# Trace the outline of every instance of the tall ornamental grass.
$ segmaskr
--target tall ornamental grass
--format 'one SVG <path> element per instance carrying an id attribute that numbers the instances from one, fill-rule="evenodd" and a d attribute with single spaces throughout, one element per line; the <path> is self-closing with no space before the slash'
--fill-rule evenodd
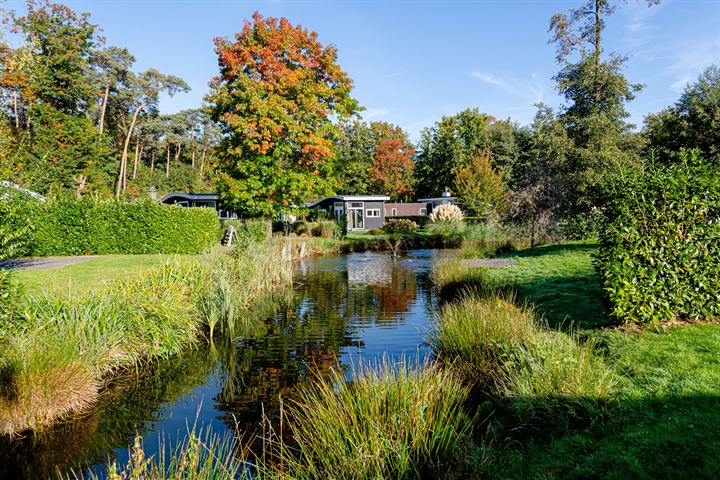
<path id="1" fill-rule="evenodd" d="M 433 266 L 431 278 L 434 286 L 437 290 L 441 299 L 445 301 L 455 299 L 461 297 L 469 289 L 483 290 L 488 284 L 488 279 L 486 274 L 483 269 L 472 266 L 460 258 L 451 258 L 439 262 Z"/>
<path id="2" fill-rule="evenodd" d="M 446 304 L 441 311 L 439 326 L 430 339 L 430 344 L 433 349 L 465 378 L 467 383 L 499 393 L 507 376 L 507 368 L 514 360 L 515 353 L 524 347 L 537 332 L 532 312 L 514 305 L 511 298 L 498 295 L 491 295 L 482 300 L 472 294 L 465 293 L 458 301 Z"/>
<path id="3" fill-rule="evenodd" d="M 468 391 L 452 371 L 428 365 L 420 366 L 401 361 L 395 364 L 386 360 L 371 368 L 361 367 L 355 369 L 352 381 L 347 381 L 342 373 L 335 371 L 327 378 L 319 378 L 315 384 L 301 391 L 296 400 L 288 406 L 288 418 L 297 446 L 283 457 L 283 469 L 271 476 L 290 478 L 376 479 L 385 478 L 436 478 L 463 463 L 470 454 L 469 441 L 471 421 L 462 410 Z"/>

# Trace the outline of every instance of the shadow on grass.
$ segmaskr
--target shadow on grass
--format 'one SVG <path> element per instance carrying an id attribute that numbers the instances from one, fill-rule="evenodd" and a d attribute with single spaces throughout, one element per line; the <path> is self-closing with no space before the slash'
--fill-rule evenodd
<path id="1" fill-rule="evenodd" d="M 687 478 L 702 479 L 720 478 L 720 397 L 711 395 L 692 396 L 656 397 L 621 401 L 609 420 L 583 430 L 561 434 L 536 435 L 531 439 L 496 442 L 490 445 L 490 462 L 484 467 L 489 478 L 614 479 L 683 479 Z"/>
<path id="2" fill-rule="evenodd" d="M 593 270 L 588 272 L 589 256 L 598 250 L 598 244 L 588 242 L 545 245 L 501 255 L 498 257 L 509 259 L 537 259 L 537 264 L 525 263 L 526 272 L 504 285 L 515 290 L 518 301 L 523 302 L 535 308 L 544 318 L 550 328 L 567 331 L 573 329 L 592 329 L 615 324 L 608 316 L 608 308 L 599 278 Z M 554 268 L 558 270 L 546 273 L 543 268 Z"/>
<path id="3" fill-rule="evenodd" d="M 519 302 L 523 302 L 535 308 L 538 313 L 544 318 L 550 328 L 568 331 L 574 329 L 590 329 L 608 326 L 613 323 L 608 316 L 608 308 L 603 299 L 603 293 L 598 277 L 593 274 L 583 276 L 556 276 L 539 278 L 515 284 L 514 288 Z"/>
<path id="4" fill-rule="evenodd" d="M 599 248 L 599 244 L 594 242 L 575 242 L 571 243 L 561 243 L 546 245 L 540 245 L 533 248 L 524 249 L 514 252 L 505 253 L 499 256 L 503 258 L 523 257 L 523 258 L 544 256 L 555 255 L 559 255 L 569 253 L 593 253 Z"/>

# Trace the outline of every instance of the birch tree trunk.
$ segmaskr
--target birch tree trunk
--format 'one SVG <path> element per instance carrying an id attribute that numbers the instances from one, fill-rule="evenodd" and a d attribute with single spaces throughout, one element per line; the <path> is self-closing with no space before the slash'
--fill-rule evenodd
<path id="1" fill-rule="evenodd" d="M 139 113 L 145 105 L 141 103 L 134 112 L 128 132 L 125 139 L 122 156 L 121 158 L 120 169 L 116 190 L 116 198 L 120 197 L 121 190 L 124 191 L 126 186 L 126 176 L 128 151 L 131 138 Z"/>
<path id="2" fill-rule="evenodd" d="M 154 149 L 153 149 L 151 153 L 150 162 L 150 174 L 152 177 L 154 173 L 154 169 L 155 157 L 156 153 Z"/>
<path id="3" fill-rule="evenodd" d="M 167 152 L 166 171 L 166 178 L 169 178 L 170 168 L 170 163 L 171 153 L 170 148 L 170 144 L 168 141 L 167 148 Z"/>
<path id="4" fill-rule="evenodd" d="M 108 99 L 109 97 L 110 85 L 108 82 L 105 87 L 99 121 L 99 132 L 102 134 L 104 130 L 104 123 Z"/>
<path id="5" fill-rule="evenodd" d="M 132 179 L 135 180 L 136 178 L 139 158 L 140 156 L 140 138 L 139 133 L 136 137 L 135 156 L 134 154 L 133 168 Z"/>

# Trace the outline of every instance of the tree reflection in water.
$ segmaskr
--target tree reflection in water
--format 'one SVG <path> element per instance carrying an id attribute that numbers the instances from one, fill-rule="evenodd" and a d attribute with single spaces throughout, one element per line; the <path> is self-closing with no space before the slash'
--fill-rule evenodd
<path id="1" fill-rule="evenodd" d="M 428 276 L 435 255 L 430 251 L 417 251 L 409 256 L 394 259 L 387 253 L 360 253 L 309 260 L 298 265 L 293 298 L 277 313 L 269 313 L 255 337 L 220 341 L 189 352 L 184 356 L 155 364 L 138 372 L 133 371 L 117 377 L 105 390 L 97 407 L 36 436 L 29 435 L 21 439 L 0 438 L 0 478 L 42 478 L 71 469 L 101 468 L 109 458 L 124 459 L 137 431 L 146 436 L 146 450 L 152 454 L 159 438 L 166 437 L 170 449 L 187 424 L 210 425 L 219 434 L 224 426 L 239 436 L 259 431 L 263 412 L 275 423 L 278 418 L 280 397 L 291 398 L 298 387 L 339 366 L 347 371 L 351 354 L 360 353 L 367 357 L 417 352 L 433 319 L 433 298 Z"/>
<path id="2" fill-rule="evenodd" d="M 230 428 L 256 432 L 264 414 L 274 421 L 278 420 L 280 396 L 291 398 L 296 388 L 335 367 L 347 370 L 348 364 L 341 362 L 349 349 L 363 351 L 369 330 L 375 333 L 385 331 L 383 345 L 387 352 L 416 352 L 424 334 L 416 326 L 426 325 L 432 318 L 432 292 L 427 276 L 432 262 L 432 255 L 395 259 L 386 253 L 366 253 L 311 260 L 299 265 L 293 304 L 268 321 L 267 334 L 258 338 L 239 340 L 224 353 L 222 379 L 223 387 L 215 399 L 226 423 Z M 412 338 L 395 338 L 391 330 L 411 320 L 415 324 L 408 326 Z"/>

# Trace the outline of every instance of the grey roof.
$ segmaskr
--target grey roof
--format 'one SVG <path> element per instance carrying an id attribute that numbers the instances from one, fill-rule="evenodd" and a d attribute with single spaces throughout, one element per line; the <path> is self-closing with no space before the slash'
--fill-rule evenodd
<path id="1" fill-rule="evenodd" d="M 202 193 L 198 194 L 192 193 L 174 192 L 167 195 L 158 201 L 158 203 L 165 203 L 166 200 L 176 197 L 181 198 L 187 200 L 202 201 L 219 200 L 219 195 L 214 193 Z"/>
<path id="2" fill-rule="evenodd" d="M 310 208 L 315 206 L 326 200 L 333 199 L 339 201 L 389 201 L 391 197 L 382 195 L 336 195 L 323 198 L 314 202 L 308 203 L 306 206 Z"/>
<path id="3" fill-rule="evenodd" d="M 2 181 L 0 184 L 0 189 L 12 189 L 32 197 L 43 202 L 46 201 L 45 197 L 35 192 L 21 187 L 17 184 L 13 182 L 9 181 Z M 6 198 L 9 194 L 0 194 L 0 199 Z"/>
<path id="4" fill-rule="evenodd" d="M 453 201 L 457 200 L 457 197 L 451 196 L 441 196 L 443 197 L 423 198 L 418 199 L 418 202 L 426 202 L 424 203 L 435 201 L 448 200 Z"/>

